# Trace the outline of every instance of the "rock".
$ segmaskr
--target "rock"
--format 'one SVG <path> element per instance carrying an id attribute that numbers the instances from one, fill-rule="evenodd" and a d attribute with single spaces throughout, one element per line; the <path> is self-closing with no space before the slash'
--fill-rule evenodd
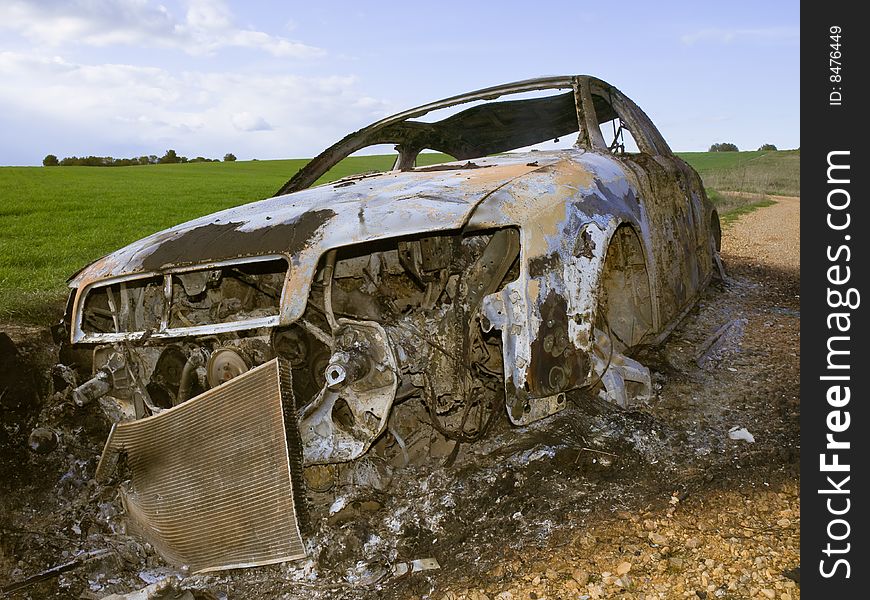
<path id="1" fill-rule="evenodd" d="M 648 537 L 650 541 L 654 544 L 659 545 L 663 545 L 667 544 L 668 540 L 665 536 L 655 532 L 650 532 Z"/>
<path id="2" fill-rule="evenodd" d="M 765 588 L 761 590 L 761 592 L 766 598 L 773 599 L 775 598 L 776 594 L 774 590 Z"/>
<path id="3" fill-rule="evenodd" d="M 632 565 L 628 562 L 622 562 L 617 566 L 616 573 L 621 576 L 627 573 L 631 570 Z"/>
<path id="4" fill-rule="evenodd" d="M 28 446 L 30 450 L 38 454 L 47 454 L 56 448 L 58 444 L 58 435 L 53 431 L 46 428 L 38 427 L 32 431 L 28 439 Z"/>
<path id="5" fill-rule="evenodd" d="M 589 580 L 589 576 L 587 572 L 583 570 L 578 568 L 579 569 L 574 569 L 571 575 L 573 580 L 581 587 L 586 586 Z"/>
<path id="6" fill-rule="evenodd" d="M 592 598 L 600 598 L 604 597 L 604 588 L 600 585 L 595 585 L 588 588 L 589 594 Z"/>
<path id="7" fill-rule="evenodd" d="M 733 440 L 741 440 L 745 441 L 749 443 L 754 443 L 755 439 L 753 435 L 744 427 L 737 427 L 735 426 L 730 429 L 728 433 L 728 437 Z"/>
<path id="8" fill-rule="evenodd" d="M 112 594 L 102 597 L 102 600 L 164 600 L 170 598 L 181 600 L 193 600 L 194 597 L 190 591 L 179 589 L 179 579 L 176 577 L 167 577 L 144 588 L 124 594 Z"/>

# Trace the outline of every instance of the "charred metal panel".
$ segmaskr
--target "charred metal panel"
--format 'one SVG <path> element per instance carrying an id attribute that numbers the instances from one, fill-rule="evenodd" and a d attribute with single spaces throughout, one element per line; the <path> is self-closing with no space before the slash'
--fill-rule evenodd
<path id="1" fill-rule="evenodd" d="M 232 258 L 270 254 L 278 252 L 293 255 L 301 251 L 320 227 L 336 214 L 330 209 L 319 209 L 299 214 L 295 219 L 256 229 L 244 228 L 245 221 L 225 221 L 215 216 L 214 222 L 179 230 L 153 247 L 152 251 L 142 258 L 141 269 L 145 271 L 158 271 L 168 266 L 192 264 L 217 261 Z"/>
<path id="2" fill-rule="evenodd" d="M 593 330 L 597 307 L 600 276 L 610 237 L 621 222 L 640 226 L 641 213 L 636 190 L 629 182 L 621 166 L 605 155 L 577 152 L 569 153 L 570 159 L 542 169 L 503 188 L 489 198 L 474 215 L 469 226 L 491 226 L 507 223 L 521 223 L 521 259 L 519 279 L 484 300 L 483 313 L 491 326 L 502 331 L 508 413 L 515 424 L 526 424 L 565 408 L 563 392 L 581 386 L 590 376 L 590 363 L 587 357 L 594 344 Z"/>
<path id="3" fill-rule="evenodd" d="M 698 251 L 698 233 L 692 211 L 692 191 L 688 186 L 683 173 L 676 161 L 665 157 L 653 157 L 641 154 L 625 160 L 626 165 L 631 168 L 643 193 L 644 223 L 644 240 L 658 281 L 656 299 L 658 313 L 656 323 L 660 327 L 672 322 L 684 309 L 695 301 L 698 292 L 712 271 L 709 248 Z"/>
<path id="4" fill-rule="evenodd" d="M 304 501 L 301 479 L 301 450 L 296 425 L 288 364 L 276 359 L 182 404 L 151 417 L 114 425 L 97 470 L 97 478 L 108 479 L 122 458 L 132 476 L 124 494 L 125 506 L 134 526 L 147 537 L 168 561 L 189 567 L 195 572 L 263 565 L 300 558 L 306 555 L 299 529 L 300 510 L 305 510 L 294 498 Z"/>

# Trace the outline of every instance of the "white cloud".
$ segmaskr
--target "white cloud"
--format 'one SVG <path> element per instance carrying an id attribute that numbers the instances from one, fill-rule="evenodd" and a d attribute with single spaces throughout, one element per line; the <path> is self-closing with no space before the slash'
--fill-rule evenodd
<path id="1" fill-rule="evenodd" d="M 795 27 L 769 27 L 771 28 L 741 29 L 708 28 L 681 35 L 681 40 L 684 44 L 689 45 L 704 42 L 727 44 L 744 41 L 749 42 L 799 42 L 799 29 Z"/>
<path id="2" fill-rule="evenodd" d="M 74 154 L 109 152 L 160 153 L 170 147 L 189 155 L 220 156 L 229 150 L 242 157 L 268 158 L 310 156 L 348 133 L 389 113 L 387 105 L 360 92 L 355 76 L 306 77 L 293 75 L 276 76 L 252 73 L 188 71 L 176 74 L 160 68 L 113 64 L 79 64 L 55 57 L 0 51 L 0 114 L 23 115 L 27 123 L 51 124 L 51 132 L 42 136 L 39 160 L 46 152 Z M 85 137 L 73 142 L 77 147 L 62 149 L 54 146 L 61 133 L 71 131 L 87 132 Z M 3 136 L 17 148 L 22 143 L 13 136 Z"/>
<path id="3" fill-rule="evenodd" d="M 255 115 L 246 111 L 244 112 L 233 114 L 231 120 L 235 128 L 240 131 L 270 131 L 274 129 L 263 117 Z"/>
<path id="4" fill-rule="evenodd" d="M 186 9 L 182 18 L 178 18 L 167 8 L 150 0 L 5 0 L 0 7 L 0 27 L 16 31 L 35 42 L 52 47 L 74 43 L 101 47 L 117 45 L 155 46 L 177 48 L 193 55 L 210 54 L 222 48 L 237 47 L 256 49 L 284 58 L 311 58 L 325 55 L 322 49 L 261 31 L 236 25 L 232 13 L 222 0 L 185 0 Z"/>

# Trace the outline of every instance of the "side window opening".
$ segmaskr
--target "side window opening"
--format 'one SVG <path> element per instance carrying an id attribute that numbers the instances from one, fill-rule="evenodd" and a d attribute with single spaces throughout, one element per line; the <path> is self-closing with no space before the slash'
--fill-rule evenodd
<path id="1" fill-rule="evenodd" d="M 599 124 L 600 129 L 604 138 L 605 142 L 611 153 L 619 155 L 628 154 L 639 153 L 640 151 L 636 142 L 625 122 L 619 116 L 613 119 Z"/>

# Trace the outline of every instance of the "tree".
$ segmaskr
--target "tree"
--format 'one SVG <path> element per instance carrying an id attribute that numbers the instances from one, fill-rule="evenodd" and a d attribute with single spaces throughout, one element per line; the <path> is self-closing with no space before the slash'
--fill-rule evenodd
<path id="1" fill-rule="evenodd" d="M 773 144 L 765 143 L 759 149 L 759 151 L 777 151 L 777 147 Z"/>
<path id="2" fill-rule="evenodd" d="M 710 146 L 709 152 L 735 152 L 739 151 L 738 147 L 732 143 L 715 143 Z"/>
<path id="3" fill-rule="evenodd" d="M 59 166 L 59 161 L 56 155 L 48 154 L 43 160 L 43 166 Z"/>
<path id="4" fill-rule="evenodd" d="M 236 156 L 232 153 L 228 153 L 224 155 L 223 160 L 225 162 L 232 162 L 237 160 Z"/>
<path id="5" fill-rule="evenodd" d="M 174 149 L 170 149 L 157 161 L 161 164 L 168 164 L 179 163 L 181 160 Z"/>

